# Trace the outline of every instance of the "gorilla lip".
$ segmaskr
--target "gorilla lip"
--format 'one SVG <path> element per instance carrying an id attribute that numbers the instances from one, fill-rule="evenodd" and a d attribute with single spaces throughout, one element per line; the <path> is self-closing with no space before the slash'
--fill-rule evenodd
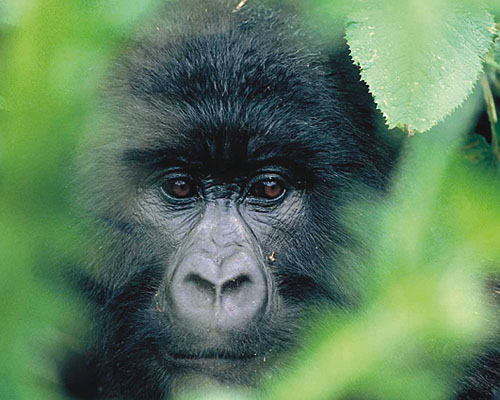
<path id="1" fill-rule="evenodd" d="M 253 355 L 237 355 L 225 354 L 213 353 L 209 353 L 204 355 L 179 354 L 174 354 L 172 357 L 177 360 L 184 360 L 188 361 L 193 360 L 226 361 L 247 361 L 256 359 L 259 356 L 255 354 Z"/>
<path id="2" fill-rule="evenodd" d="M 205 355 L 180 354 L 170 355 L 171 358 L 179 368 L 186 368 L 199 370 L 206 373 L 210 371 L 213 373 L 222 373 L 232 371 L 235 369 L 244 368 L 245 371 L 250 365 L 255 365 L 265 362 L 265 356 L 251 355 L 242 355 L 213 353 L 209 353 Z"/>

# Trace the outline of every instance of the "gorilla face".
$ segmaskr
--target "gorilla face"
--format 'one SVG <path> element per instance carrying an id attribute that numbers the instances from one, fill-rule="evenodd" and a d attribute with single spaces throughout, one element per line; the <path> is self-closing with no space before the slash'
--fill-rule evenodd
<path id="1" fill-rule="evenodd" d="M 223 8 L 200 19 L 179 17 L 181 27 L 166 27 L 160 19 L 154 29 L 139 38 L 120 62 L 107 95 L 107 104 L 116 118 L 110 125 L 105 141 L 92 154 L 89 188 L 91 210 L 103 226 L 99 241 L 106 253 L 100 258 L 92 292 L 96 300 L 96 338 L 91 365 L 97 372 L 100 393 L 128 398 L 161 398 L 172 389 L 203 380 L 242 385 L 256 385 L 284 362 L 284 355 L 297 346 L 303 321 L 311 308 L 323 305 L 343 306 L 348 300 L 340 260 L 350 248 L 351 241 L 338 222 L 339 210 L 353 198 L 359 184 L 382 187 L 385 151 L 374 139 L 361 105 L 357 111 L 360 121 L 353 120 L 336 69 L 316 54 L 295 31 L 294 24 L 281 15 L 261 10 L 235 13 Z"/>

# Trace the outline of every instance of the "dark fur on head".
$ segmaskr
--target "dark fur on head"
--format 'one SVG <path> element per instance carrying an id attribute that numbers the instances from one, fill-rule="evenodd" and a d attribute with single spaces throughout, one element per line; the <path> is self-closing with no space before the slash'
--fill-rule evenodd
<path id="1" fill-rule="evenodd" d="M 119 62 L 105 96 L 105 113 L 115 116 L 97 149 L 93 150 L 88 175 L 89 208 L 102 226 L 98 243 L 105 248 L 94 262 L 99 264 L 90 289 L 96 301 L 95 345 L 88 366 L 99 378 L 94 391 L 89 391 L 88 397 L 161 398 L 179 384 L 179 362 L 168 355 L 185 352 L 186 348 L 202 354 L 204 339 L 171 324 L 158 309 L 163 305 L 155 300 L 166 273 L 165 269 L 178 255 L 180 243 L 175 232 L 167 234 L 155 225 L 155 217 L 145 210 L 148 187 L 158 172 L 174 164 L 183 164 L 231 180 L 246 170 L 271 162 L 291 170 L 304 197 L 304 206 L 282 223 L 268 222 L 275 228 L 261 244 L 263 254 L 277 254 L 277 261 L 265 259 L 273 282 L 273 306 L 263 323 L 251 325 L 248 330 L 232 336 L 221 351 L 242 356 L 261 355 L 245 373 L 236 365 L 203 373 L 222 383 L 255 385 L 281 363 L 279 357 L 297 345 L 306 311 L 317 305 L 326 304 L 342 307 L 353 301 L 343 276 L 341 260 L 354 244 L 339 223 L 339 211 L 360 192 L 360 186 L 382 189 L 394 157 L 381 141 L 373 135 L 373 115 L 369 96 L 344 50 L 330 58 L 300 33 L 292 17 L 251 4 L 236 12 L 224 2 L 191 2 L 180 7 L 172 6 L 136 38 Z M 69 390 L 76 390 L 69 381 Z"/>

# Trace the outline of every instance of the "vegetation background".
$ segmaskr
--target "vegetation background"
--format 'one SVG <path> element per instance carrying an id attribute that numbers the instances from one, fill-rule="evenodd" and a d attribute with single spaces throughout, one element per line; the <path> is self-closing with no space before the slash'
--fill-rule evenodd
<path id="1" fill-rule="evenodd" d="M 499 349 L 500 247 L 499 125 L 495 101 L 500 95 L 500 41 L 496 21 L 500 21 L 500 2 L 467 0 L 315 0 L 293 2 L 306 29 L 332 45 L 345 34 L 354 61 L 358 64 L 381 112 L 381 135 L 407 134 L 405 151 L 389 192 L 375 204 L 353 204 L 345 222 L 368 247 L 355 261 L 364 268 L 363 305 L 350 315 L 333 313 L 317 321 L 309 339 L 310 346 L 287 375 L 273 377 L 267 384 L 265 397 L 272 399 L 338 399 L 350 396 L 361 398 L 368 393 L 380 399 L 450 399 L 452 387 L 477 353 Z M 144 24 L 163 0 L 0 0 L 0 399 L 62 399 L 56 366 L 65 348 L 81 346 L 74 333 L 86 331 L 85 314 L 78 298 L 62 285 L 62 278 L 81 266 L 90 248 L 75 197 L 74 181 L 78 155 L 86 132 L 97 131 L 95 105 L 99 84 L 111 62 L 138 25 Z M 248 397 L 252 393 L 213 393 L 203 397 L 223 398 Z M 292 6 L 292 0 L 268 1 Z"/>

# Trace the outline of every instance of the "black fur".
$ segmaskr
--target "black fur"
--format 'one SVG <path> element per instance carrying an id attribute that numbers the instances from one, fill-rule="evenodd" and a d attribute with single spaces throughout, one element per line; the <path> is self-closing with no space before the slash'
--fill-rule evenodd
<path id="1" fill-rule="evenodd" d="M 98 241 L 104 249 L 93 258 L 97 268 L 85 290 L 94 300 L 95 325 L 94 342 L 80 369 L 85 371 L 83 380 L 75 376 L 73 362 L 69 363 L 63 374 L 69 392 L 82 398 L 162 398 L 169 393 L 206 380 L 226 384 L 254 386 L 284 363 L 289 352 L 299 346 L 304 320 L 310 310 L 323 306 L 347 308 L 357 301 L 343 274 L 342 261 L 354 244 L 338 221 L 343 206 L 356 199 L 364 186 L 382 190 L 395 158 L 393 151 L 374 135 L 374 113 L 370 97 L 343 49 L 333 56 L 299 33 L 293 18 L 250 4 L 238 12 L 221 2 L 195 2 L 180 9 L 170 8 L 137 38 L 119 61 L 104 100 L 105 113 L 116 117 L 106 124 L 107 133 L 92 154 L 87 188 L 89 208 L 101 226 Z M 245 332 L 232 333 L 224 344 L 215 344 L 175 323 L 163 310 L 167 295 L 161 291 L 170 269 L 183 252 L 183 226 L 197 223 L 188 219 L 172 230 L 176 218 L 158 197 L 158 177 L 167 167 L 178 165 L 189 166 L 219 182 L 245 180 L 251 171 L 270 163 L 291 172 L 298 198 L 293 209 L 256 223 L 256 236 L 273 289 L 269 295 L 272 306 L 260 322 L 251 324 Z M 223 366 L 196 364 L 174 357 L 178 354 L 206 355 L 212 351 L 232 356 Z"/>

